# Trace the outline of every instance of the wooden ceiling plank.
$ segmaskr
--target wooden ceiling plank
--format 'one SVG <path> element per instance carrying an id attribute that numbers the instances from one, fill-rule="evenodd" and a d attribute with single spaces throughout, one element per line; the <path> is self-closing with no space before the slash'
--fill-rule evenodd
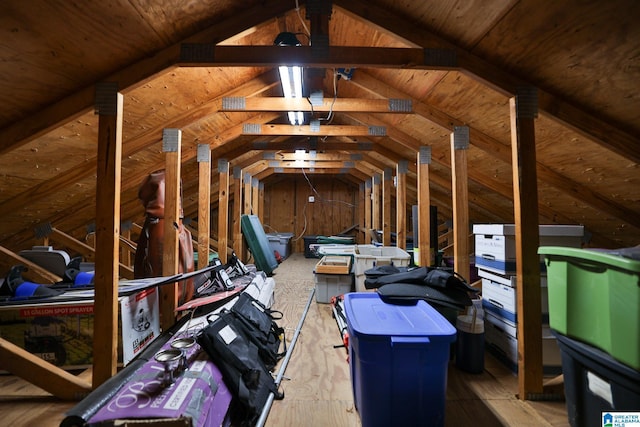
<path id="1" fill-rule="evenodd" d="M 385 9 L 362 0 L 334 0 L 334 7 L 338 7 L 343 12 L 357 20 L 365 20 L 371 24 L 391 32 L 418 46 L 455 50 L 461 70 L 507 96 L 513 96 L 519 87 L 532 86 L 529 82 L 520 78 L 452 43 L 423 28 L 411 25 L 404 19 L 395 16 Z M 640 163 L 640 138 L 629 133 L 578 106 L 574 106 L 540 87 L 538 93 L 540 112 L 606 148 L 636 163 Z"/>
<path id="2" fill-rule="evenodd" d="M 559 189 L 571 196 L 599 210 L 615 217 L 635 227 L 640 229 L 640 218 L 637 213 L 616 201 L 606 197 L 589 189 L 589 188 L 562 175 L 538 161 L 538 179 Z M 493 138 L 470 126 L 470 140 L 472 144 L 480 149 L 506 163 L 511 165 L 511 155 L 509 146 L 503 144 Z M 412 102 L 415 113 L 440 126 L 445 130 L 464 125 L 463 122 L 431 106 L 414 99 Z M 403 97 L 408 96 L 400 91 L 381 82 L 365 72 L 361 72 L 351 83 L 373 93 L 390 93 L 394 96 Z M 474 170 L 473 179 L 478 176 L 477 181 L 490 188 L 495 186 L 488 183 L 487 178 L 481 178 Z M 505 193 L 500 192 L 507 197 L 513 197 Z M 546 215 L 551 218 L 555 215 Z"/>
<path id="3" fill-rule="evenodd" d="M 74 168 L 70 171 L 66 171 L 0 204 L 0 216 L 13 211 L 22 206 L 28 205 L 31 200 L 41 197 L 42 195 L 64 190 L 74 184 L 91 175 L 96 173 L 97 157 L 85 159 L 81 167 Z M 212 114 L 216 114 L 220 100 L 225 96 L 254 96 L 270 88 L 278 82 L 275 73 L 269 72 L 240 86 L 219 97 L 214 98 L 209 102 L 188 111 L 170 121 L 166 126 L 170 128 L 182 128 L 192 125 L 196 125 L 201 120 Z M 125 158 L 139 152 L 160 139 L 162 135 L 158 129 L 152 129 L 129 140 L 123 146 L 123 157 Z M 143 171 L 134 179 L 128 177 L 129 184 L 137 185 L 143 177 L 151 171 Z M 127 182 L 124 182 L 124 189 L 127 189 Z M 92 195 L 87 195 L 88 199 L 92 199 Z"/>
<path id="4" fill-rule="evenodd" d="M 117 82 L 122 93 L 129 91 L 143 84 L 158 74 L 174 68 L 179 62 L 181 44 L 189 43 L 220 42 L 233 36 L 239 32 L 261 24 L 290 10 L 292 6 L 289 0 L 278 0 L 265 3 L 260 3 L 246 9 L 245 13 L 233 15 L 206 29 L 158 52 L 154 55 L 144 58 L 100 80 Z M 31 141 L 63 123 L 67 123 L 90 110 L 94 105 L 95 97 L 93 84 L 76 92 L 55 103 L 39 112 L 0 130 L 0 155 L 14 148 Z"/>

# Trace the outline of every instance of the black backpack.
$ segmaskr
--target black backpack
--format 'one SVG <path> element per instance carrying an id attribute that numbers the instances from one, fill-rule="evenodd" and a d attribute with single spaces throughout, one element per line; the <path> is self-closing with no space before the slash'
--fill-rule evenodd
<path id="1" fill-rule="evenodd" d="M 286 340 L 284 334 L 284 328 L 277 325 L 276 320 L 282 319 L 282 312 L 266 308 L 261 302 L 257 300 L 247 293 L 242 292 L 231 309 L 243 326 L 248 337 L 258 348 L 259 354 L 269 371 L 274 368 L 277 363 L 286 353 Z M 282 344 L 283 352 L 279 351 Z"/>
<path id="2" fill-rule="evenodd" d="M 231 407 L 231 418 L 234 423 L 243 426 L 254 426 L 272 392 L 275 399 L 284 399 L 284 394 L 279 391 L 274 379 L 259 354 L 259 348 L 249 337 L 245 330 L 246 326 L 234 312 L 223 310 L 213 321 L 200 332 L 197 339 L 199 344 L 206 352 L 222 373 L 225 383 L 230 390 L 234 397 Z"/>

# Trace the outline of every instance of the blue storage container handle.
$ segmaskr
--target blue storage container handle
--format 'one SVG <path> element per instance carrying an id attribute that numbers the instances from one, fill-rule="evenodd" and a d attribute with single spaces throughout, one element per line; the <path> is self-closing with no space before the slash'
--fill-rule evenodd
<path id="1" fill-rule="evenodd" d="M 429 338 L 425 336 L 419 337 L 407 337 L 403 336 L 401 337 L 391 336 L 391 343 L 392 347 L 414 347 L 431 344 L 431 342 Z"/>

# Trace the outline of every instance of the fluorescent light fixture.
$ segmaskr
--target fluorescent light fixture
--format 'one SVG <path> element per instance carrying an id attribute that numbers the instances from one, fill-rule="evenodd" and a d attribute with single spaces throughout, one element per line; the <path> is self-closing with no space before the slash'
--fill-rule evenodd
<path id="1" fill-rule="evenodd" d="M 302 67 L 298 66 L 280 66 L 279 71 L 283 92 L 285 98 L 302 98 Z M 288 112 L 288 116 L 289 120 L 292 125 L 302 125 L 304 122 L 304 113 L 299 111 L 297 112 Z"/>
<path id="2" fill-rule="evenodd" d="M 303 98 L 302 89 L 303 69 L 299 66 L 280 66 L 279 71 L 283 92 L 285 98 Z M 274 44 L 278 46 L 301 46 L 301 44 L 294 33 L 288 32 L 281 32 L 275 39 Z M 304 112 L 288 112 L 288 116 L 289 122 L 293 125 L 302 125 L 304 122 Z"/>

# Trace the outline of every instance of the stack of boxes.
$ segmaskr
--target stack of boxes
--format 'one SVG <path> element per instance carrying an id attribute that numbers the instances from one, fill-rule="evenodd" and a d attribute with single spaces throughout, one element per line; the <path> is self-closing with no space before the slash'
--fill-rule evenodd
<path id="1" fill-rule="evenodd" d="M 476 224 L 473 228 L 475 240 L 475 262 L 479 276 L 482 280 L 482 303 L 485 313 L 485 343 L 488 350 L 507 365 L 512 371 L 517 372 L 518 360 L 517 312 L 515 236 L 515 224 Z M 546 271 L 541 257 L 541 284 L 542 313 L 543 365 L 545 373 L 551 374 L 561 372 L 561 356 L 557 343 L 549 328 L 549 313 L 546 281 Z M 581 247 L 584 230 L 583 226 L 541 225 L 539 237 L 540 245 L 547 245 L 573 247 Z"/>

